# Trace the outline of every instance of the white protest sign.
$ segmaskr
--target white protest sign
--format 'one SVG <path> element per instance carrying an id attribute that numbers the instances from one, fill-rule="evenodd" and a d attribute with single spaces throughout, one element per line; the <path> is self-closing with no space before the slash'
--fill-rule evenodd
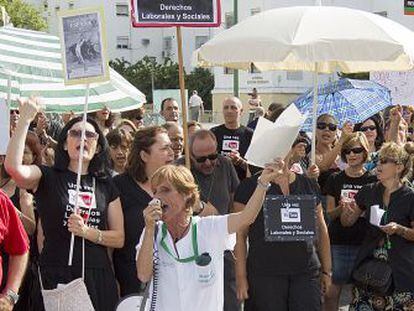
<path id="1" fill-rule="evenodd" d="M 370 80 L 378 83 L 386 87 L 391 91 L 392 105 L 414 105 L 414 72 L 411 71 L 407 72 L 370 72 Z"/>
<path id="2" fill-rule="evenodd" d="M 386 211 L 382 209 L 378 206 L 380 205 L 372 205 L 370 209 L 370 223 L 374 225 L 375 226 L 380 226 L 381 222 L 381 220 L 385 212 Z"/>
<path id="3" fill-rule="evenodd" d="M 0 102 L 0 155 L 5 155 L 10 137 L 9 138 L 10 124 L 10 114 L 8 106 L 5 99 L 1 97 Z"/>
<path id="4" fill-rule="evenodd" d="M 264 118 L 260 118 L 255 129 L 250 146 L 245 156 L 248 162 L 256 166 L 263 167 L 267 163 L 278 157 L 285 158 L 291 148 L 293 143 L 297 136 L 300 128 L 305 119 L 295 105 L 291 104 L 280 116 L 274 123 Z"/>

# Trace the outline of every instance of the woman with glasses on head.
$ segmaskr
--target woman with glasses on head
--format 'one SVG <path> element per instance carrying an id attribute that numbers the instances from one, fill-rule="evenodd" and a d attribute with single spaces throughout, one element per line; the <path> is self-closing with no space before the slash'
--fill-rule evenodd
<path id="1" fill-rule="evenodd" d="M 365 212 L 366 218 L 371 220 L 375 211 L 383 210 L 384 214 L 381 218 L 379 226 L 370 224 L 357 259 L 356 270 L 366 259 L 375 258 L 386 260 L 392 272 L 391 276 L 393 285 L 387 293 L 381 295 L 363 288 L 354 287 L 354 298 L 349 310 L 413 310 L 414 304 L 414 191 L 404 184 L 404 178 L 412 167 L 412 156 L 414 149 L 412 144 L 401 145 L 391 142 L 383 145 L 379 152 L 379 160 L 377 170 L 378 182 L 364 186 L 355 197 L 355 203 L 351 203 L 344 206 L 341 216 L 341 223 L 345 226 L 352 226 L 358 221 L 362 213 Z"/>
<path id="2" fill-rule="evenodd" d="M 56 160 L 53 167 L 30 165 L 23 165 L 24 143 L 29 125 L 39 111 L 39 106 L 34 98 L 20 103 L 20 119 L 14 134 L 10 141 L 5 162 L 6 168 L 19 187 L 31 190 L 34 194 L 44 236 L 44 244 L 40 257 L 40 271 L 44 289 L 55 289 L 58 284 L 66 284 L 82 276 L 82 239 L 85 239 L 85 282 L 89 295 L 96 310 L 113 310 L 118 300 L 116 283 L 107 250 L 122 247 L 124 240 L 123 220 L 121 206 L 117 191 L 106 169 L 108 154 L 106 141 L 97 124 L 92 120 L 87 120 L 84 154 L 80 154 L 81 137 L 83 124 L 81 117 L 74 118 L 65 125 L 59 136 L 56 149 Z M 76 197 L 76 185 L 79 159 L 83 160 L 78 212 L 74 213 Z M 68 262 L 71 234 L 75 234 L 75 240 L 72 266 L 68 266 Z"/>
<path id="3" fill-rule="evenodd" d="M 135 294 L 141 292 L 141 284 L 136 276 L 135 257 L 135 246 L 138 244 L 139 238 L 145 225 L 143 211 L 153 197 L 153 192 L 150 183 L 150 179 L 154 172 L 162 166 L 173 162 L 174 158 L 174 154 L 171 146 L 171 142 L 165 129 L 159 126 L 151 126 L 139 130 L 135 135 L 127 162 L 126 171 L 122 174 L 115 177 L 114 181 L 120 192 L 120 197 L 124 216 L 125 236 L 125 243 L 123 248 L 114 251 L 113 258 L 115 272 L 120 288 L 121 298 L 130 294 Z"/>
<path id="4" fill-rule="evenodd" d="M 375 175 L 365 169 L 364 165 L 368 159 L 369 155 L 368 142 L 364 134 L 360 132 L 356 132 L 349 135 L 343 142 L 341 150 L 341 160 L 348 165 L 345 170 L 334 174 L 329 177 L 324 190 L 327 194 L 327 212 L 331 221 L 328 227 L 331 246 L 332 264 L 333 270 L 332 285 L 325 297 L 324 309 L 328 311 L 338 310 L 340 297 L 343 285 L 351 283 L 351 273 L 361 244 L 367 230 L 367 222 L 365 218 L 359 218 L 353 226 L 345 227 L 341 224 L 340 217 L 343 212 L 343 206 L 354 201 L 354 197 L 363 186 L 376 181 Z"/>

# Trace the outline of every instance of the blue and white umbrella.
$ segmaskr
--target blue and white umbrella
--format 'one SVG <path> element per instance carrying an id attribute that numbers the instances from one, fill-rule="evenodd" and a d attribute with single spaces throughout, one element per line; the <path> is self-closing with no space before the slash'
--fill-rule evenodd
<path id="1" fill-rule="evenodd" d="M 318 87 L 318 101 L 317 116 L 326 113 L 333 115 L 338 121 L 340 125 L 347 121 L 354 123 L 362 122 L 368 118 L 392 104 L 390 92 L 387 88 L 375 82 L 367 80 L 341 79 Z M 303 130 L 308 131 L 312 131 L 312 121 L 313 99 L 314 90 L 312 88 L 295 100 L 295 104 L 301 113 L 308 116 L 303 126 Z"/>

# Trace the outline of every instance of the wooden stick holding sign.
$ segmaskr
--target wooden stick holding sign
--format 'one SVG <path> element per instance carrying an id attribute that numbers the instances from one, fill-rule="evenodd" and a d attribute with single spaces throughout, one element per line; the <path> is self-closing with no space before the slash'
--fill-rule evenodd
<path id="1" fill-rule="evenodd" d="M 76 10 L 63 11 L 59 14 L 60 24 L 60 34 L 65 85 L 85 84 L 85 102 L 83 114 L 81 140 L 77 171 L 76 193 L 74 213 L 79 213 L 79 199 L 83 160 L 83 154 L 85 143 L 85 136 L 90 88 L 90 83 L 109 81 L 109 69 L 106 54 L 106 44 L 104 24 L 104 15 L 102 7 Z M 69 253 L 68 266 L 72 265 L 74 245 L 74 235 L 72 232 Z"/>
<path id="2" fill-rule="evenodd" d="M 219 27 L 221 22 L 221 13 L 220 0 L 199 0 L 190 2 L 177 0 L 171 2 L 163 0 L 131 0 L 131 15 L 133 27 L 176 27 L 177 44 L 178 48 L 179 80 L 182 109 L 182 116 L 184 137 L 185 155 L 185 164 L 190 169 L 190 160 L 189 143 L 187 127 L 187 107 L 185 93 L 185 87 L 183 63 L 181 27 Z"/>
<path id="3" fill-rule="evenodd" d="M 177 38 L 178 52 L 179 74 L 179 81 L 181 100 L 182 108 L 182 112 L 183 132 L 184 136 L 185 158 L 185 165 L 189 170 L 191 166 L 190 161 L 189 138 L 188 136 L 187 119 L 187 106 L 185 92 L 185 87 L 184 72 L 183 63 L 182 42 L 182 38 L 181 27 L 177 25 L 176 30 Z"/>

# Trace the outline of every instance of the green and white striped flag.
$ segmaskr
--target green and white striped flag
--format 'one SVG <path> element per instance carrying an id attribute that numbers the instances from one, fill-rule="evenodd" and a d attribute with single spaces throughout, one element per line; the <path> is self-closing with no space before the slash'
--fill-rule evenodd
<path id="1" fill-rule="evenodd" d="M 76 113 L 82 112 L 85 101 L 85 93 L 86 85 L 65 86 L 63 82 L 63 72 L 61 56 L 60 38 L 43 32 L 26 30 L 6 26 L 8 27 L 0 27 L 0 98 L 7 98 L 9 89 L 8 84 L 9 74 L 11 79 L 11 99 L 12 107 L 16 107 L 18 98 L 26 98 L 33 95 L 41 98 L 41 102 L 45 105 L 45 112 L 57 112 L 72 111 Z M 141 107 L 145 101 L 145 95 L 132 85 L 114 70 L 110 68 L 110 82 L 90 84 L 88 107 L 89 112 L 100 110 L 105 106 L 116 112 L 131 110 Z"/>

